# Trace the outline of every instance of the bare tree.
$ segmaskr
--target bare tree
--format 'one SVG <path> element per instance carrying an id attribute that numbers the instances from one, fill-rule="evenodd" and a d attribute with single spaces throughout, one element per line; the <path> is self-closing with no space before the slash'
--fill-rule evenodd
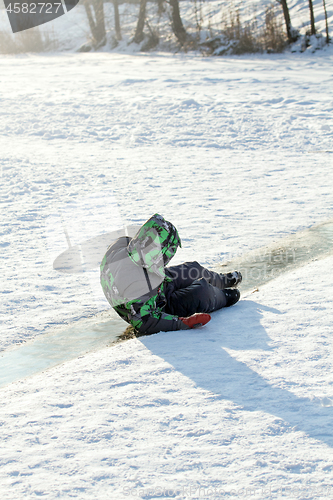
<path id="1" fill-rule="evenodd" d="M 309 0 L 310 17 L 311 25 L 311 29 L 310 33 L 311 35 L 315 35 L 316 34 L 315 21 L 314 15 L 313 6 L 312 0 Z"/>
<path id="2" fill-rule="evenodd" d="M 89 24 L 91 32 L 95 42 L 95 46 L 98 47 L 105 45 L 106 41 L 106 34 L 104 13 L 103 0 L 85 0 L 84 5 L 88 19 Z"/>
<path id="3" fill-rule="evenodd" d="M 143 31 L 146 17 L 146 8 L 147 0 L 140 0 L 140 6 L 138 19 L 135 34 L 133 40 L 134 43 L 139 43 L 143 40 L 144 36 L 144 35 Z"/>
<path id="4" fill-rule="evenodd" d="M 289 43 L 293 43 L 297 39 L 296 30 L 293 30 L 291 23 L 290 15 L 288 6 L 287 1 L 288 0 L 278 0 L 282 7 L 286 26 L 287 35 L 288 41 Z"/>
<path id="5" fill-rule="evenodd" d="M 164 0 L 157 0 L 158 10 L 158 16 L 160 16 L 164 11 L 165 13 Z"/>
<path id="6" fill-rule="evenodd" d="M 180 16 L 179 4 L 179 0 L 170 0 L 170 4 L 172 13 L 172 27 L 175 35 L 178 40 L 182 45 L 185 43 L 187 38 L 187 34 L 182 22 L 182 20 Z"/>
<path id="7" fill-rule="evenodd" d="M 325 0 L 323 0 L 323 4 L 325 16 L 326 30 L 326 43 L 329 44 L 330 40 L 329 34 L 328 21 L 326 6 L 326 4 Z"/>
<path id="8" fill-rule="evenodd" d="M 117 41 L 123 40 L 122 39 L 120 24 L 120 20 L 119 9 L 118 0 L 113 0 L 114 11 L 115 27 L 115 28 L 116 37 Z"/>

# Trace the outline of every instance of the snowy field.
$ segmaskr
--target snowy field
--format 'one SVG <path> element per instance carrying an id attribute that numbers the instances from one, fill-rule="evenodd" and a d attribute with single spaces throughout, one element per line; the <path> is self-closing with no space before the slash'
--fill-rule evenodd
<path id="1" fill-rule="evenodd" d="M 50 253 L 49 237 L 56 229 L 52 224 L 52 214 L 65 211 L 70 202 L 84 200 L 93 192 L 118 203 L 119 218 L 130 224 L 139 224 L 158 211 L 178 227 L 184 245 L 174 262 L 196 259 L 205 264 L 217 264 L 231 256 L 263 246 L 284 235 L 332 218 L 332 153 L 332 133 L 333 127 L 332 56 L 288 56 L 216 59 L 185 56 L 126 56 L 102 54 L 70 55 L 6 57 L 0 60 L 2 74 L 0 137 L 2 196 L 2 260 L 4 285 L 1 291 L 2 321 L 1 347 L 7 347 L 45 331 L 45 327 L 95 313 L 97 296 L 91 293 L 91 282 L 81 275 L 63 275 L 52 270 L 52 261 L 66 246 Z M 107 230 L 115 219 L 99 209 L 90 223 Z M 98 235 L 91 229 L 84 239 Z"/>
<path id="2" fill-rule="evenodd" d="M 231 309 L 215 313 L 212 321 L 204 329 L 191 332 L 169 332 L 129 341 L 70 362 L 29 379 L 11 385 L 1 391 L 1 450 L 2 498 L 77 498 L 81 499 L 166 498 L 184 499 L 243 498 L 268 499 L 273 498 L 332 499 L 333 444 L 332 307 L 332 286 L 333 258 L 316 263 L 279 279 Z"/>
<path id="3" fill-rule="evenodd" d="M 93 315 L 108 305 L 95 293 L 96 275 L 64 275 L 53 270 L 52 263 L 59 246 L 52 247 L 53 214 L 68 213 L 71 206 L 95 192 L 117 204 L 117 215 L 98 210 L 88 214 L 94 226 L 86 227 L 86 239 L 109 227 L 115 217 L 128 224 L 139 224 L 157 211 L 177 225 L 184 246 L 172 263 L 195 259 L 210 266 L 278 240 L 285 235 L 333 218 L 332 132 L 333 128 L 332 54 L 324 52 L 313 54 L 206 59 L 193 55 L 164 55 L 78 54 L 7 57 L 0 58 L 1 288 L 1 349 L 7 349 L 46 333 L 52 327 Z M 215 313 L 210 324 L 194 332 L 169 332 L 134 340 L 88 354 L 1 389 L 1 421 L 0 487 L 1 499 L 38 498 L 116 499 L 121 498 L 333 498 L 333 488 L 332 293 L 333 257 L 329 257 L 284 275 L 245 297 L 235 307 Z M 69 235 L 75 238 L 76 224 Z"/>

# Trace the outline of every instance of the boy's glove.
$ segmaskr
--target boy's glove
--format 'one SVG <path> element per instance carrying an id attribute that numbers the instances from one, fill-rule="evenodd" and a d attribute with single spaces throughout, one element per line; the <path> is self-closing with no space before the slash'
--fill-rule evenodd
<path id="1" fill-rule="evenodd" d="M 205 313 L 197 313 L 187 317 L 179 317 L 180 320 L 187 326 L 191 329 L 200 327 L 204 325 L 210 321 L 211 320 L 211 316 L 209 314 Z"/>

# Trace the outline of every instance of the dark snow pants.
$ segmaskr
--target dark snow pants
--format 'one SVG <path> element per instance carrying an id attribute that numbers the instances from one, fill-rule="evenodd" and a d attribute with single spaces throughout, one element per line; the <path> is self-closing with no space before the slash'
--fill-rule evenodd
<path id="1" fill-rule="evenodd" d="M 226 306 L 226 297 L 222 290 L 227 287 L 223 275 L 209 270 L 201 266 L 197 261 L 192 262 L 186 262 L 180 265 L 168 267 L 165 270 L 166 275 L 172 278 L 172 282 L 168 283 L 166 287 L 165 292 L 167 303 L 165 307 L 165 312 L 176 316 L 187 317 L 197 312 L 208 313 L 215 311 Z"/>

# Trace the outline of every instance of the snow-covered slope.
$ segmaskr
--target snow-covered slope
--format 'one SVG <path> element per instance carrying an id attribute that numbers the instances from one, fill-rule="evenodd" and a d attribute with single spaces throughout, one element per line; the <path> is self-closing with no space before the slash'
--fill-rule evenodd
<path id="1" fill-rule="evenodd" d="M 63 275 L 51 269 L 55 254 L 49 244 L 49 236 L 57 230 L 63 234 L 63 245 L 55 248 L 59 254 L 67 245 L 61 222 L 55 223 L 52 214 L 69 213 L 73 202 L 84 203 L 93 192 L 110 204 L 110 217 L 105 216 L 105 208 L 87 209 L 87 216 L 80 215 L 88 240 L 120 219 L 128 223 L 140 223 L 157 211 L 174 222 L 179 230 L 184 245 L 173 262 L 196 259 L 205 264 L 218 263 L 240 253 L 265 245 L 275 238 L 331 218 L 333 182 L 331 152 L 332 148 L 333 108 L 331 57 L 287 56 L 215 59 L 185 56 L 124 56 L 103 54 L 69 55 L 64 56 L 47 56 L 8 57 L 0 59 L 1 73 L 1 113 L 0 130 L 2 215 L 1 308 L 2 331 L 1 346 L 6 347 L 44 331 L 47 326 L 72 320 L 96 312 L 96 301 L 103 308 L 86 276 L 78 275 Z M 115 202 L 119 204 L 119 215 L 111 207 Z M 91 279 L 98 285 L 98 275 Z"/>
<path id="2" fill-rule="evenodd" d="M 1 348 L 8 348 L 47 332 L 49 327 L 92 315 L 105 304 L 95 292 L 99 272 L 92 275 L 62 275 L 51 268 L 55 252 L 64 251 L 67 242 L 83 234 L 77 223 L 85 226 L 85 239 L 95 236 L 106 225 L 121 220 L 136 225 L 158 211 L 177 225 L 184 245 L 173 263 L 193 259 L 209 265 L 269 243 L 289 233 L 333 217 L 332 134 L 332 57 L 326 53 L 215 59 L 187 56 L 98 54 L 4 57 L 0 59 L 1 266 L 0 270 Z M 332 478 L 332 393 L 331 389 L 332 257 L 280 277 L 228 310 L 217 312 L 205 328 L 192 332 L 170 332 L 131 341 L 81 357 L 1 389 L 0 416 L 1 427 L 0 486 L 1 498 L 77 498 L 81 499 L 160 498 L 167 489 L 174 498 L 214 498 L 211 488 L 220 489 L 215 498 L 228 498 L 256 492 L 256 498 L 330 498 Z M 113 209 L 108 213 L 86 202 L 97 191 L 102 203 L 109 195 Z M 69 214 L 73 209 L 73 220 L 54 218 L 54 214 Z M 87 207 L 87 215 L 77 216 L 77 206 Z"/>
<path id="3" fill-rule="evenodd" d="M 184 499 L 253 497 L 258 499 L 287 498 L 327 499 L 332 497 L 333 396 L 332 387 L 332 286 L 333 258 L 328 258 L 283 276 L 229 309 L 214 313 L 212 322 L 201 329 L 188 332 L 169 332 L 133 340 L 77 359 L 21 382 L 15 383 L 1 391 L 0 415 L 1 421 L 1 447 L 0 470 L 3 499 L 44 497 L 49 498 L 110 499 L 137 498 L 146 499 L 167 498 Z"/>

